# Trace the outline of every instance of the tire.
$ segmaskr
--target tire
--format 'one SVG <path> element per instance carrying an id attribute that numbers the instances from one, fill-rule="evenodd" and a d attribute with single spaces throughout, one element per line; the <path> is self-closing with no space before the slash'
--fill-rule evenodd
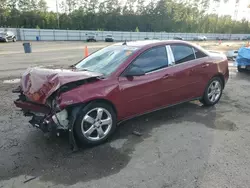
<path id="1" fill-rule="evenodd" d="M 8 39 L 6 37 L 5 42 L 8 43 Z"/>
<path id="2" fill-rule="evenodd" d="M 223 85 L 222 80 L 218 77 L 213 77 L 215 78 L 211 79 L 207 85 L 206 90 L 205 88 L 204 94 L 201 100 L 199 101 L 202 103 L 206 106 L 212 106 L 216 104 L 220 100 L 223 90 Z"/>
<path id="3" fill-rule="evenodd" d="M 111 106 L 105 103 L 99 102 L 94 102 L 89 104 L 82 109 L 80 113 L 77 117 L 74 131 L 76 136 L 78 140 L 81 144 L 86 145 L 93 146 L 101 144 L 108 140 L 115 130 L 116 128 L 117 121 L 116 114 Z M 102 116 L 98 116 L 101 117 L 102 121 L 97 117 L 98 112 L 102 112 Z M 101 133 L 101 137 L 100 139 L 100 135 Z"/>
<path id="4" fill-rule="evenodd" d="M 245 70 L 243 69 L 239 66 L 237 66 L 238 73 L 239 72 L 243 72 Z"/>
<path id="5" fill-rule="evenodd" d="M 13 42 L 16 42 L 16 37 L 13 37 Z"/>

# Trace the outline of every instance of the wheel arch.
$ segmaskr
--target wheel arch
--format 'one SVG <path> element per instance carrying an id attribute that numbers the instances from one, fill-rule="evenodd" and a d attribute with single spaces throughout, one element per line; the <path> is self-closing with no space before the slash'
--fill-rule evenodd
<path id="1" fill-rule="evenodd" d="M 114 111 L 116 115 L 117 116 L 118 116 L 118 112 L 116 106 L 109 100 L 102 98 L 98 98 L 96 99 L 91 99 L 91 100 L 80 103 L 74 104 L 70 106 L 66 107 L 67 108 L 72 109 L 72 108 L 81 106 L 83 108 L 91 103 L 98 102 L 107 104 L 112 107 L 112 108 Z"/>
<path id="2" fill-rule="evenodd" d="M 210 79 L 216 78 L 214 77 L 219 77 L 221 79 L 222 83 L 222 86 L 224 90 L 225 84 L 225 79 L 222 73 L 219 73 L 215 75 Z"/>
<path id="3" fill-rule="evenodd" d="M 92 102 L 97 102 L 104 103 L 111 106 L 114 111 L 117 117 L 118 113 L 117 108 L 115 106 L 111 101 L 106 99 L 101 98 L 99 99 L 95 99 L 88 102 L 88 104 Z"/>

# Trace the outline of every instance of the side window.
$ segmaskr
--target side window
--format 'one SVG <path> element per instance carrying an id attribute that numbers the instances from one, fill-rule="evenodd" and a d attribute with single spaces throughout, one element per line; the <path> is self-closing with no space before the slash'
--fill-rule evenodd
<path id="1" fill-rule="evenodd" d="M 194 48 L 193 47 L 194 50 L 196 59 L 202 58 L 207 56 L 207 55 L 199 50 L 198 50 Z"/>
<path id="2" fill-rule="evenodd" d="M 174 56 L 175 62 L 175 64 L 179 64 L 187 61 L 194 60 L 195 58 L 194 51 L 193 53 L 193 48 L 185 45 L 171 45 L 171 48 Z"/>
<path id="3" fill-rule="evenodd" d="M 168 60 L 165 46 L 161 46 L 159 47 L 155 47 L 147 51 L 138 57 L 132 64 L 132 66 L 136 66 L 140 68 L 146 73 L 160 69 L 168 66 Z"/>

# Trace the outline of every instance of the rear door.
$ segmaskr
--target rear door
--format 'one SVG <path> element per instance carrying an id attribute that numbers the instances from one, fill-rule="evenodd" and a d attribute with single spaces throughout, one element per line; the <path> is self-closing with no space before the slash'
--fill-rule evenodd
<path id="1" fill-rule="evenodd" d="M 173 44 L 171 45 L 170 45 L 174 58 L 175 76 L 179 78 L 177 79 L 176 80 L 176 86 L 178 86 L 178 88 L 176 91 L 176 99 L 175 103 L 178 102 L 186 101 L 194 98 L 199 97 L 202 90 L 203 89 L 201 79 L 201 74 L 199 74 L 200 68 L 200 66 L 202 66 L 203 61 L 197 60 L 196 57 L 194 49 L 192 46 L 184 44 Z"/>
<path id="2" fill-rule="evenodd" d="M 193 48 L 195 54 L 196 62 L 197 62 L 195 67 L 193 68 L 193 72 L 199 80 L 199 82 L 196 87 L 197 87 L 197 89 L 195 95 L 198 97 L 202 96 L 207 85 L 209 81 L 212 77 L 215 71 L 214 63 L 213 62 L 209 57 L 209 56 L 200 50 L 195 48 Z"/>

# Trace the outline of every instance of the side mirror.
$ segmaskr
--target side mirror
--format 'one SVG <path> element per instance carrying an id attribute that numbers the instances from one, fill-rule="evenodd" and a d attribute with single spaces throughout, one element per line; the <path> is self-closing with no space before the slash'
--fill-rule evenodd
<path id="1" fill-rule="evenodd" d="M 140 68 L 136 66 L 133 66 L 130 68 L 129 69 L 125 74 L 126 77 L 137 76 L 141 76 L 145 75 L 145 72 Z"/>

